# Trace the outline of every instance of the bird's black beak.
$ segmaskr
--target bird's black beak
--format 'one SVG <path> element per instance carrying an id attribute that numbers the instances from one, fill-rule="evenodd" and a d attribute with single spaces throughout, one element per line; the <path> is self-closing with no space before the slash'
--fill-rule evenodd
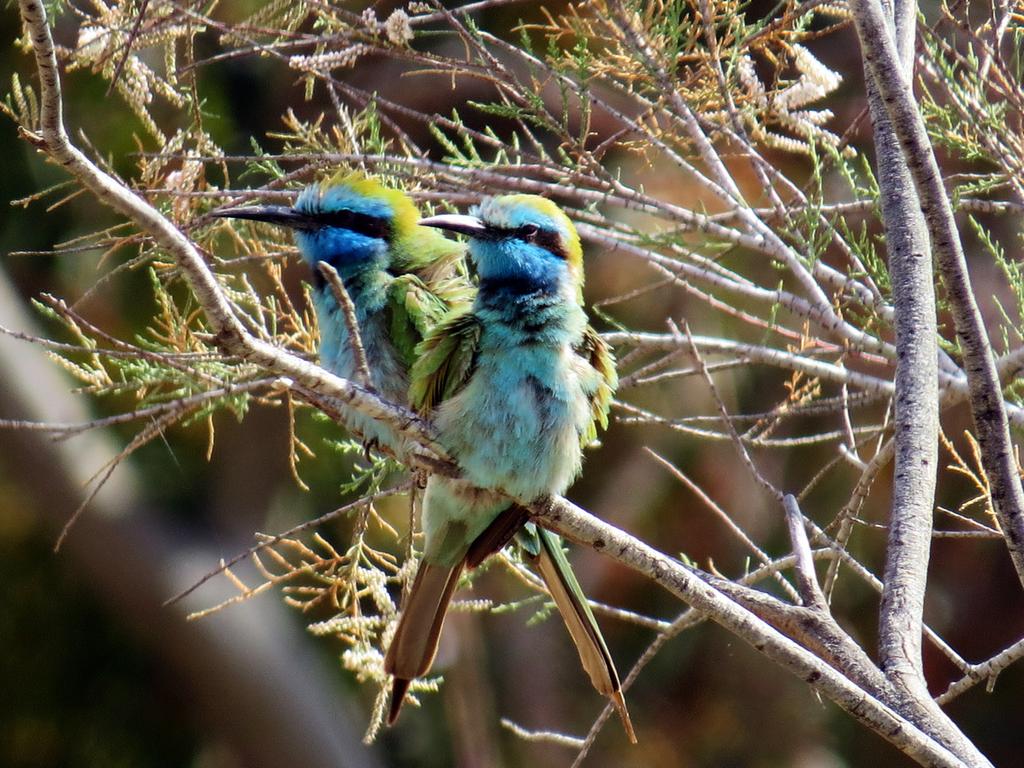
<path id="1" fill-rule="evenodd" d="M 310 231 L 319 227 L 314 217 L 290 207 L 278 206 L 247 206 L 245 207 L 229 208 L 212 211 L 208 214 L 214 217 L 244 219 L 263 222 L 287 227 L 292 229 Z"/>
<path id="2" fill-rule="evenodd" d="M 418 225 L 423 226 L 434 227 L 465 235 L 472 238 L 481 239 L 493 239 L 495 232 L 478 218 L 470 215 L 452 214 L 443 214 L 419 220 Z"/>

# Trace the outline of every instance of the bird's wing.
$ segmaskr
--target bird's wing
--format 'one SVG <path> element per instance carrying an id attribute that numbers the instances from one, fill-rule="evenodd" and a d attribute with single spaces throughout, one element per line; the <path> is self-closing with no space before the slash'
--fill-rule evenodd
<path id="1" fill-rule="evenodd" d="M 427 413 L 460 390 L 469 379 L 475 366 L 476 354 L 483 326 L 469 307 L 451 313 L 425 337 L 416 349 L 417 358 L 411 370 L 410 403 L 417 412 Z"/>
<path id="2" fill-rule="evenodd" d="M 590 404 L 592 418 L 587 431 L 580 437 L 584 447 L 596 439 L 598 426 L 606 430 L 608 422 L 608 414 L 618 381 L 614 357 L 609 347 L 589 323 L 581 341 L 574 350 L 588 361 L 598 374 L 597 385 L 587 393 Z"/>
<path id="3" fill-rule="evenodd" d="M 390 338 L 396 350 L 407 368 L 411 367 L 416 358 L 416 347 L 441 320 L 449 309 L 448 304 L 428 287 L 420 278 L 412 274 L 403 274 L 393 279 L 388 288 L 385 310 L 387 318 Z"/>

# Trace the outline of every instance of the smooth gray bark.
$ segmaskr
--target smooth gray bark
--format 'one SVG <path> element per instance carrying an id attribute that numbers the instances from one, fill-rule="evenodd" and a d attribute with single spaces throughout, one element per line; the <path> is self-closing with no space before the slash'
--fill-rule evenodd
<path id="1" fill-rule="evenodd" d="M 866 69 L 865 78 L 873 127 L 880 200 L 893 294 L 897 352 L 894 406 L 894 479 L 879 625 L 879 654 L 882 670 L 897 684 L 927 697 L 922 664 L 923 610 L 929 558 L 938 455 L 939 409 L 937 324 L 932 266 L 927 230 L 910 172 L 871 72 Z M 898 44 L 902 69 L 909 79 L 913 68 L 913 37 L 916 2 L 898 0 L 896 12 L 905 23 Z"/>
<path id="2" fill-rule="evenodd" d="M 1024 586 L 1024 492 L 1013 453 L 1006 410 L 994 357 L 972 286 L 954 217 L 922 117 L 913 96 L 911 85 L 904 76 L 893 39 L 879 0 L 851 0 L 850 4 L 866 62 L 899 142 L 921 204 L 935 260 L 943 277 L 964 359 L 964 368 L 968 381 L 971 409 L 993 506 L 1019 579 Z"/>

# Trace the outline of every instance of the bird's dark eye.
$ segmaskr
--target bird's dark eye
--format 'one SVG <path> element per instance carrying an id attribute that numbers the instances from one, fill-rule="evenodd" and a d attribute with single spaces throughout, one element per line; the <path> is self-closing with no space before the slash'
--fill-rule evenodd
<path id="1" fill-rule="evenodd" d="M 527 242 L 533 242 L 536 238 L 540 231 L 540 228 L 534 224 L 526 224 L 519 228 L 519 234 L 520 238 Z"/>

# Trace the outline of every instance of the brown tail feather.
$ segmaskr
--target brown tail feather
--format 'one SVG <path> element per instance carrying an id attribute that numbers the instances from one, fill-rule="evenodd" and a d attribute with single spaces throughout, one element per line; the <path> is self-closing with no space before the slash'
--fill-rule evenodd
<path id="1" fill-rule="evenodd" d="M 582 664 L 597 691 L 603 695 L 610 698 L 618 713 L 630 742 L 635 744 L 637 740 L 625 703 L 617 671 L 604 642 L 594 625 L 592 615 L 580 602 L 580 596 L 564 581 L 564 575 L 546 548 L 542 546 L 535 562 L 549 592 L 574 642 Z"/>
<path id="2" fill-rule="evenodd" d="M 387 722 L 389 726 L 394 724 L 402 707 L 406 693 L 411 683 L 411 679 L 406 679 L 395 677 L 393 679 L 392 694 Z"/>
<path id="3" fill-rule="evenodd" d="M 412 680 L 425 674 L 429 670 L 437 651 L 440 634 L 451 598 L 463 569 L 462 562 L 453 567 L 435 565 L 425 561 L 421 562 L 384 662 L 385 671 L 394 676 L 391 706 L 387 724 L 393 724 L 399 714 L 405 694 Z"/>
<path id="4" fill-rule="evenodd" d="M 488 556 L 501 550 L 512 538 L 516 533 L 529 519 L 529 512 L 522 506 L 513 504 L 498 515 L 492 522 L 471 544 L 465 558 L 466 568 L 472 569 L 478 566 Z"/>

